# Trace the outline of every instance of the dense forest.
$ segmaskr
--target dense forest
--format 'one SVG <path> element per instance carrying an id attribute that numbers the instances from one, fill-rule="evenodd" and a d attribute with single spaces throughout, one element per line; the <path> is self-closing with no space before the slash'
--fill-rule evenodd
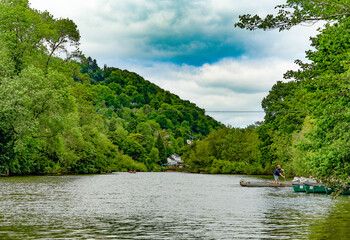
<path id="1" fill-rule="evenodd" d="M 224 126 L 205 114 L 204 110 L 194 104 L 158 87 L 135 73 L 107 66 L 101 68 L 93 58 L 84 56 L 79 49 L 80 34 L 74 22 L 68 19 L 55 19 L 49 12 L 41 12 L 31 8 L 28 0 L 0 0 L 0 173 L 12 174 L 97 173 L 111 171 L 159 171 L 170 155 L 177 152 L 184 158 L 184 170 L 192 172 L 261 174 L 271 174 L 277 164 L 283 165 L 288 175 L 311 176 L 336 184 L 349 184 L 350 160 L 349 130 L 350 126 L 349 56 L 350 42 L 350 5 L 347 0 L 296 1 L 287 0 L 285 4 L 277 6 L 278 15 L 261 16 L 248 14 L 242 15 L 236 27 L 252 30 L 260 29 L 267 30 L 271 29 L 288 30 L 294 26 L 324 20 L 325 24 L 316 37 L 311 38 L 311 50 L 306 52 L 307 62 L 295 61 L 300 67 L 298 71 L 288 71 L 284 76 L 284 81 L 276 81 L 269 94 L 261 102 L 266 115 L 264 121 L 244 128 L 232 128 Z M 187 146 L 187 139 L 194 143 Z"/>
<path id="2" fill-rule="evenodd" d="M 204 110 L 199 108 L 191 102 L 182 100 L 177 96 L 156 86 L 135 73 L 105 66 L 102 70 L 91 57 L 85 58 L 79 47 L 80 35 L 76 25 L 71 19 L 55 19 L 49 12 L 41 12 L 31 8 L 28 0 L 0 0 L 0 173 L 13 175 L 20 174 L 90 173 L 135 170 L 141 171 L 160 170 L 160 166 L 167 162 L 167 157 L 174 153 L 181 154 L 188 140 L 194 141 L 207 135 L 213 130 L 225 127 L 205 114 Z"/>
<path id="3" fill-rule="evenodd" d="M 185 159 L 193 171 L 204 171 L 226 173 L 270 173 L 277 164 L 283 165 L 289 175 L 313 176 L 330 184 L 349 184 L 350 162 L 350 91 L 349 72 L 350 60 L 350 4 L 348 0 L 325 0 L 317 1 L 305 0 L 301 1 L 289 0 L 285 4 L 275 7 L 279 10 L 277 15 L 270 14 L 265 17 L 250 14 L 242 15 L 236 27 L 252 30 L 259 29 L 268 30 L 272 29 L 287 30 L 298 24 L 312 24 L 321 20 L 325 21 L 324 27 L 319 30 L 319 34 L 311 39 L 312 50 L 306 52 L 307 62 L 295 61 L 301 68 L 297 71 L 288 71 L 284 76 L 285 80 L 277 82 L 261 103 L 266 115 L 263 123 L 243 129 L 220 130 L 212 132 L 205 140 L 192 146 L 190 151 L 185 154 Z"/>

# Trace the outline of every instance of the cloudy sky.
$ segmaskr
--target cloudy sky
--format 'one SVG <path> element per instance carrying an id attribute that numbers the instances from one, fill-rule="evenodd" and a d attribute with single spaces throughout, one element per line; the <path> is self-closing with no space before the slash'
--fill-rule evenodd
<path id="1" fill-rule="evenodd" d="M 244 127 L 257 121 L 263 120 L 264 114 L 251 112 L 261 110 L 261 101 L 268 93 L 275 82 L 282 79 L 283 73 L 290 69 L 296 69 L 294 59 L 304 59 L 305 51 L 309 49 L 309 37 L 316 34 L 316 27 L 297 27 L 289 31 L 282 32 L 274 31 L 250 31 L 233 28 L 240 14 L 251 13 L 263 15 L 274 11 L 274 6 L 284 2 L 280 0 L 252 0 L 248 1 L 234 0 L 117 0 L 30 0 L 32 7 L 41 10 L 47 10 L 57 18 L 70 18 L 77 24 L 81 35 L 81 48 L 85 55 L 97 59 L 99 66 L 107 65 L 136 72 L 148 80 L 167 90 L 195 103 L 216 119 L 228 125 L 236 127 Z M 249 111 L 219 113 L 216 111 Z"/>

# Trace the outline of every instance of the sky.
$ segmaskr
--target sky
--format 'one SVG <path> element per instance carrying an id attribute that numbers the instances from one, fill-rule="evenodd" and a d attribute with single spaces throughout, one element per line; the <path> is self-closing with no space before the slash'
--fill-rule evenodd
<path id="1" fill-rule="evenodd" d="M 47 10 L 57 18 L 70 18 L 77 24 L 81 37 L 81 49 L 85 55 L 97 60 L 100 66 L 106 65 L 135 72 L 148 80 L 186 100 L 189 100 L 207 111 L 208 115 L 225 124 L 234 127 L 243 127 L 263 120 L 264 113 L 255 111 L 262 111 L 261 102 L 275 83 L 282 80 L 285 72 L 291 69 L 298 69 L 293 60 L 300 59 L 304 60 L 306 50 L 310 49 L 309 37 L 317 34 L 317 26 L 307 27 L 296 27 L 289 31 L 251 31 L 235 28 L 234 23 L 238 21 L 238 16 L 247 13 L 263 15 L 274 12 L 274 6 L 285 2 L 281 0 L 252 0 L 248 1 L 234 0 L 125 0 L 30 0 L 31 7 L 42 11 Z"/>

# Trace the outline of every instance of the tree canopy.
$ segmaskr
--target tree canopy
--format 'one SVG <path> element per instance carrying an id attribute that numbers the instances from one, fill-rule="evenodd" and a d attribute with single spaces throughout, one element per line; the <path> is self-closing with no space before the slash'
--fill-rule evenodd
<path id="1" fill-rule="evenodd" d="M 290 82 L 277 82 L 262 103 L 266 115 L 264 123 L 258 130 L 261 141 L 260 149 L 263 153 L 264 162 L 270 161 L 288 163 L 295 166 L 299 164 L 305 168 L 305 172 L 326 182 L 336 184 L 349 184 L 350 163 L 348 129 L 350 125 L 348 117 L 350 99 L 348 94 L 349 82 L 349 61 L 350 43 L 349 39 L 350 7 L 349 1 L 343 0 L 306 0 L 302 1 L 288 1 L 283 5 L 275 6 L 279 10 L 277 15 L 267 15 L 264 19 L 257 16 L 246 15 L 240 16 L 240 22 L 235 26 L 252 30 L 257 29 L 277 29 L 282 30 L 289 29 L 297 24 L 308 23 L 321 20 L 326 20 L 324 28 L 319 30 L 319 34 L 311 39 L 311 45 L 314 49 L 306 52 L 306 56 L 309 62 L 295 61 L 301 68 L 296 71 L 288 71 L 284 77 Z"/>
<path id="2" fill-rule="evenodd" d="M 100 67 L 95 59 L 83 56 L 79 49 L 80 34 L 75 23 L 69 19 L 55 19 L 49 12 L 41 12 L 31 8 L 27 0 L 0 0 L 0 173 L 19 174 L 68 173 L 94 173 L 110 171 L 146 170 L 159 170 L 161 165 L 166 163 L 167 157 L 175 153 L 183 155 L 187 171 L 196 172 L 227 173 L 271 173 L 276 164 L 284 164 L 290 175 L 310 175 L 331 184 L 340 186 L 349 184 L 350 162 L 349 148 L 350 110 L 349 80 L 350 72 L 349 1 L 323 0 L 287 1 L 282 5 L 275 6 L 279 12 L 262 17 L 248 14 L 240 16 L 237 27 L 249 29 L 272 29 L 287 30 L 296 25 L 324 20 L 325 24 L 316 37 L 311 38 L 312 49 L 306 52 L 307 63 L 297 60 L 300 70 L 286 72 L 284 81 L 277 81 L 268 94 L 262 101 L 262 107 L 266 113 L 264 121 L 243 129 L 226 127 L 205 114 L 204 110 L 153 84 L 135 73 L 108 66 Z"/>
<path id="3" fill-rule="evenodd" d="M 72 20 L 63 18 L 56 19 L 49 13 L 33 9 L 27 0 L 0 0 L 0 170 L 0 174 L 91 173 L 134 170 L 144 171 L 149 170 L 159 170 L 159 165 L 167 162 L 167 157 L 176 152 L 181 154 L 187 139 L 199 139 L 213 130 L 224 126 L 208 116 L 194 104 L 158 87 L 135 73 L 111 67 L 100 68 L 95 60 L 90 57 L 85 58 L 79 50 L 80 35 L 76 25 Z"/>
<path id="4" fill-rule="evenodd" d="M 294 26 L 301 24 L 312 24 L 320 20 L 331 21 L 339 21 L 347 18 L 350 14 L 350 2 L 347 0 L 287 0 L 285 4 L 278 5 L 274 8 L 277 9 L 277 14 L 269 14 L 263 18 L 258 15 L 246 14 L 239 16 L 239 22 L 235 23 L 236 27 L 244 28 L 249 30 L 262 29 L 266 30 L 271 29 L 288 30 Z"/>

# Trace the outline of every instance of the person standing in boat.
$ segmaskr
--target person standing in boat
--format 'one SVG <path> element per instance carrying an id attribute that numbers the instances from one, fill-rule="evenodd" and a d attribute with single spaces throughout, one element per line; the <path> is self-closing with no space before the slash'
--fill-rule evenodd
<path id="1" fill-rule="evenodd" d="M 281 172 L 281 171 L 284 172 L 284 170 L 280 167 L 282 166 L 278 165 L 276 170 L 275 171 L 273 175 L 274 175 L 274 183 L 277 184 L 278 184 L 279 176 L 283 177 L 284 179 L 285 177 Z"/>

